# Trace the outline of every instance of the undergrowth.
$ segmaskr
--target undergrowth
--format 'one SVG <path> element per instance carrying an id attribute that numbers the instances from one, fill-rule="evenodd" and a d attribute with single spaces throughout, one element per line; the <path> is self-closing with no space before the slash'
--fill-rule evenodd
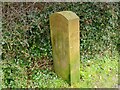
<path id="1" fill-rule="evenodd" d="M 1 69 L 2 67 L 2 79 L 3 77 L 2 84 L 2 88 L 69 88 L 73 87 L 80 88 L 112 88 L 117 86 L 118 82 L 118 56 L 115 56 L 111 58 L 107 57 L 109 56 L 105 56 L 102 58 L 97 58 L 89 60 L 85 62 L 81 62 L 80 67 L 80 81 L 79 83 L 75 85 L 69 86 L 66 81 L 64 81 L 54 73 L 54 71 L 47 69 L 40 69 L 37 67 L 34 68 L 31 72 L 30 76 L 28 77 L 27 73 L 27 69 L 24 68 L 26 67 L 21 68 L 20 66 L 15 64 L 14 62 L 8 61 L 3 61 L 0 66 Z"/>

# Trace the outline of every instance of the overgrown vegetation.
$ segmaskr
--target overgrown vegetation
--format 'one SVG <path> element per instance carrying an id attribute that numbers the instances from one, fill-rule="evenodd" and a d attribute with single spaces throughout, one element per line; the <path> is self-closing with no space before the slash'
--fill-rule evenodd
<path id="1" fill-rule="evenodd" d="M 53 72 L 47 69 L 43 70 L 45 69 L 42 70 L 38 68 L 33 69 L 30 75 L 29 76 L 30 80 L 28 80 L 28 76 L 25 68 L 22 68 L 14 63 L 15 62 L 3 62 L 1 66 L 4 73 L 2 76 L 4 81 L 2 83 L 2 87 L 7 88 L 22 88 L 26 87 L 31 88 L 62 88 L 72 88 L 70 87 L 79 88 L 104 88 L 117 87 L 118 81 L 118 56 L 113 57 L 115 58 L 109 58 L 107 55 L 106 57 L 97 59 L 92 59 L 85 62 L 81 62 L 80 69 L 80 82 L 76 85 L 69 86 L 67 83 L 60 78 Z"/>
<path id="2" fill-rule="evenodd" d="M 2 84 L 2 88 L 13 87 L 11 88 L 26 87 L 54 87 L 71 87 L 67 83 L 57 76 L 53 71 L 52 54 L 52 50 L 50 38 L 49 15 L 55 12 L 60 11 L 67 10 L 75 12 L 80 18 L 80 53 L 81 57 L 80 59 L 81 65 L 80 70 L 81 68 L 80 74 L 81 78 L 80 79 L 80 84 L 74 86 L 77 87 L 113 87 L 117 82 L 117 76 L 118 69 L 117 71 L 118 57 L 118 53 L 120 54 L 119 48 L 120 42 L 120 29 L 118 25 L 119 21 L 118 22 L 119 14 L 119 3 L 88 3 L 90 2 L 82 3 L 67 3 L 62 3 L 3 3 L 2 32 L 3 39 L 2 44 L 3 47 L 2 52 L 2 60 L 1 65 L 3 75 Z M 107 84 L 106 82 L 111 82 Z M 114 82 L 112 81 L 114 78 Z"/>

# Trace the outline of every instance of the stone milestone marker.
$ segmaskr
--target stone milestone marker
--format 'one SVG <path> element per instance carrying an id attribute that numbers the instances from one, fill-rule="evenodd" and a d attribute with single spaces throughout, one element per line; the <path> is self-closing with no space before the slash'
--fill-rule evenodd
<path id="1" fill-rule="evenodd" d="M 53 59 L 54 69 L 56 73 L 70 84 L 74 84 L 79 82 L 80 78 L 80 51 L 79 46 L 80 41 L 79 30 L 79 17 L 74 13 L 70 11 L 61 11 L 63 12 L 59 12 L 53 13 L 50 17 L 50 25 L 51 37 L 52 45 L 53 55 Z"/>

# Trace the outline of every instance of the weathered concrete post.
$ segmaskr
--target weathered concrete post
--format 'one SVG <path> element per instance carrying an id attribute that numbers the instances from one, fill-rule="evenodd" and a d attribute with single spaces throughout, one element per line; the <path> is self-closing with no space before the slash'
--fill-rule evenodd
<path id="1" fill-rule="evenodd" d="M 74 13 L 70 11 L 64 11 L 60 12 L 57 12 L 51 15 L 50 18 L 50 25 L 51 37 L 52 45 L 53 55 L 53 59 L 54 69 L 56 73 L 70 84 L 74 84 L 79 82 L 80 78 L 80 53 L 79 46 L 80 41 L 79 30 L 79 17 Z"/>

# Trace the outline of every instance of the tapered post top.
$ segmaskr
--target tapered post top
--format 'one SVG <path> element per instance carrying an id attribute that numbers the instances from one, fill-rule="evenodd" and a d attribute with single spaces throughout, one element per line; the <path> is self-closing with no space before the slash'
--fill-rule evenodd
<path id="1" fill-rule="evenodd" d="M 79 18 L 74 12 L 70 11 L 60 11 L 62 12 L 57 12 L 52 14 L 50 17 L 50 18 L 53 17 L 55 16 L 53 15 L 58 15 L 58 14 L 62 16 L 68 20 L 69 21 L 70 20 L 79 19 Z"/>

